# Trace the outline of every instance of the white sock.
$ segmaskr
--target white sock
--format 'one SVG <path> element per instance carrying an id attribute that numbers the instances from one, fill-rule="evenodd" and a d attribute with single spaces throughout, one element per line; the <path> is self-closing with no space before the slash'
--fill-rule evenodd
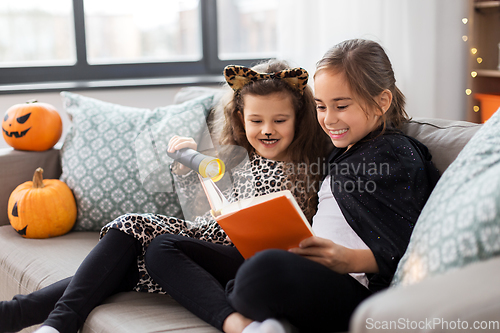
<path id="1" fill-rule="evenodd" d="M 262 323 L 260 322 L 254 321 L 251 323 L 243 329 L 242 333 L 257 333 L 259 328 Z"/>
<path id="2" fill-rule="evenodd" d="M 262 322 L 258 322 L 254 321 L 243 330 L 242 333 L 291 333 L 291 328 L 276 319 L 270 318 Z"/>
<path id="3" fill-rule="evenodd" d="M 61 333 L 58 330 L 52 327 L 48 326 L 41 326 L 41 327 L 37 329 L 34 333 Z"/>

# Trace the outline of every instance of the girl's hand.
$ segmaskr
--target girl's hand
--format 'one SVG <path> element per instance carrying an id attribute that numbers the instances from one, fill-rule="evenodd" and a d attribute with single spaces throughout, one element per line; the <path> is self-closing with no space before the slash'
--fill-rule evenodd
<path id="1" fill-rule="evenodd" d="M 194 150 L 197 150 L 197 145 L 193 138 L 187 137 L 182 137 L 175 135 L 170 139 L 167 150 L 169 152 L 174 152 L 181 149 L 186 148 L 190 148 Z"/>
<path id="2" fill-rule="evenodd" d="M 167 150 L 169 152 L 174 152 L 181 149 L 186 148 L 190 148 L 194 150 L 197 150 L 197 145 L 193 138 L 187 137 L 182 137 L 175 135 L 170 139 Z M 176 173 L 182 175 L 182 174 L 186 174 L 189 170 L 189 168 L 180 163 L 178 163 L 177 169 Z"/>
<path id="3" fill-rule="evenodd" d="M 350 249 L 335 243 L 330 240 L 314 236 L 302 241 L 297 248 L 293 248 L 288 251 L 302 256 L 308 259 L 319 263 L 340 274 L 355 273 L 374 273 L 378 272 L 378 266 L 371 250 L 359 249 Z"/>

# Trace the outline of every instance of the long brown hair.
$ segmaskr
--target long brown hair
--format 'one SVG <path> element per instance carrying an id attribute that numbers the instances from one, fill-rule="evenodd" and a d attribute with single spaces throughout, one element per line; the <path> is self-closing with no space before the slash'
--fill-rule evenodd
<path id="1" fill-rule="evenodd" d="M 304 212 L 310 221 L 315 212 L 317 203 L 317 193 L 322 175 L 324 158 L 332 146 L 328 137 L 321 128 L 317 120 L 315 103 L 312 91 L 308 85 L 302 94 L 282 80 L 276 79 L 263 79 L 248 84 L 238 91 L 229 93 L 222 101 L 225 121 L 219 141 L 223 145 L 236 145 L 244 147 L 249 154 L 254 153 L 255 149 L 250 144 L 247 139 L 242 116 L 244 112 L 244 95 L 266 96 L 275 93 L 290 95 L 295 112 L 294 137 L 287 150 L 289 167 L 288 182 L 294 186 L 300 182 L 305 185 L 304 189 L 308 198 L 307 207 Z M 254 71 L 261 73 L 272 73 L 291 68 L 285 61 L 272 60 L 252 67 Z"/>
<path id="2" fill-rule="evenodd" d="M 382 120 L 384 129 L 389 126 L 395 128 L 399 128 L 410 119 L 405 110 L 405 97 L 396 85 L 396 81 L 390 60 L 382 47 L 376 42 L 370 40 L 358 39 L 353 39 L 342 42 L 336 45 L 327 51 L 321 60 L 317 61 L 316 73 L 322 70 L 332 70 L 336 72 L 344 73 L 347 81 L 354 94 L 372 108 L 382 111 L 375 98 L 387 88 L 392 94 L 392 102 L 387 112 L 383 113 Z M 368 110 L 364 110 L 366 114 Z"/>

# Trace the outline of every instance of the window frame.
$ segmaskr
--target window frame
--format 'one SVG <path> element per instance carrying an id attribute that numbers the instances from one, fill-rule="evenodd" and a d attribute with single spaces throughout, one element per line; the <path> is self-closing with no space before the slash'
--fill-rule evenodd
<path id="1" fill-rule="evenodd" d="M 112 64 L 89 64 L 87 60 L 85 31 L 84 8 L 83 0 L 72 0 L 73 6 L 76 52 L 76 63 L 72 65 L 50 66 L 8 67 L 0 68 L 0 94 L 20 90 L 24 91 L 29 90 L 86 89 L 108 87 L 156 85 L 169 85 L 200 84 L 221 82 L 221 75 L 224 67 L 229 64 L 237 64 L 247 66 L 251 66 L 265 59 L 238 59 L 222 60 L 218 58 L 217 0 L 200 0 L 200 8 L 202 55 L 202 59 L 198 61 L 182 62 L 168 62 Z"/>

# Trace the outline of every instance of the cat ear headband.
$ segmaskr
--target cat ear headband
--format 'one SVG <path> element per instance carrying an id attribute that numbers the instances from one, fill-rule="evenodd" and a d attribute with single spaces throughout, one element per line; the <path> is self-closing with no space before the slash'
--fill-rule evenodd
<path id="1" fill-rule="evenodd" d="M 228 84 L 234 91 L 238 91 L 243 88 L 246 84 L 260 80 L 267 79 L 279 79 L 284 81 L 302 94 L 308 82 L 308 72 L 302 68 L 296 68 L 288 69 L 273 73 L 259 73 L 247 67 L 235 65 L 230 65 L 225 67 L 224 71 L 224 75 Z"/>

